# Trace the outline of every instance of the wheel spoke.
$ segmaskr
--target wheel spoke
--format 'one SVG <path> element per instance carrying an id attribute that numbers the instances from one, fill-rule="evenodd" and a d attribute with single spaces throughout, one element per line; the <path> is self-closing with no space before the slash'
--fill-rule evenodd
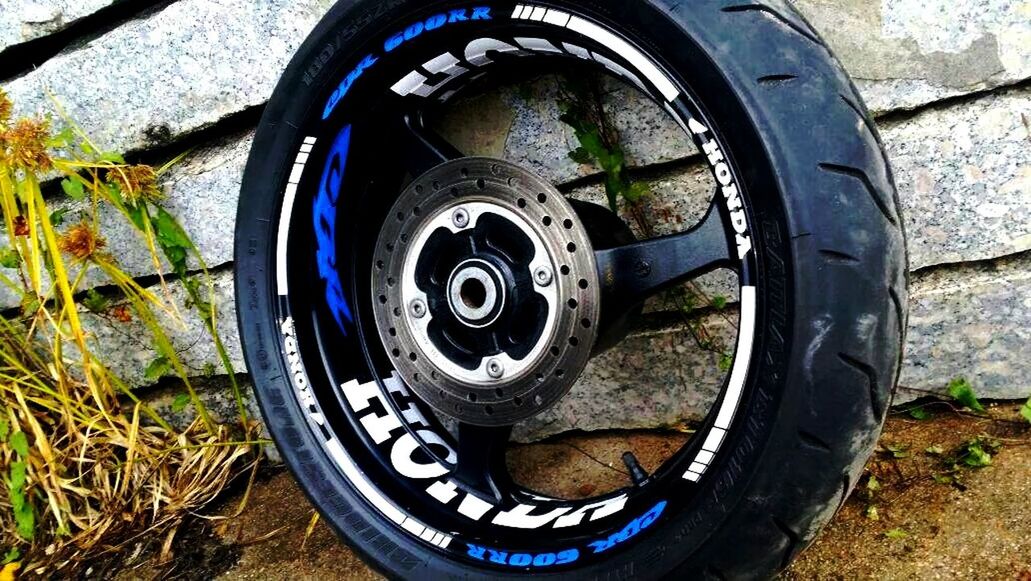
<path id="1" fill-rule="evenodd" d="M 489 498 L 499 502 L 508 498 L 512 489 L 511 480 L 505 461 L 505 454 L 512 427 L 482 427 L 462 422 L 458 426 L 458 458 L 455 476 L 458 480 Z"/>
<path id="2" fill-rule="evenodd" d="M 392 142 L 395 143 L 405 168 L 409 171 L 413 178 L 418 177 L 435 167 L 448 161 L 464 157 L 462 153 L 450 143 L 438 134 L 426 126 L 424 118 L 421 112 L 411 112 L 396 118 Z"/>
<path id="3" fill-rule="evenodd" d="M 700 223 L 686 232 L 647 240 L 615 248 L 596 251 L 596 260 L 602 287 L 602 310 L 606 318 L 614 317 L 640 306 L 647 299 L 664 290 L 722 267 L 733 266 L 730 243 L 720 212 L 714 203 Z"/>

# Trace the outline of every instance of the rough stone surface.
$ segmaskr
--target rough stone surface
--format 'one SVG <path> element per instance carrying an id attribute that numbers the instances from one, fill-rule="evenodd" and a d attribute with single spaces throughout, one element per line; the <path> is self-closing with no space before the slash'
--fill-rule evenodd
<path id="1" fill-rule="evenodd" d="M 93 336 L 95 351 L 111 370 L 132 386 L 145 386 L 156 382 L 145 377 L 145 369 L 158 355 L 146 327 L 137 319 L 127 322 L 120 321 L 111 313 L 97 314 L 84 311 L 82 319 L 87 332 Z M 180 359 L 190 374 L 199 377 L 210 371 L 220 375 L 224 373 L 214 345 L 204 325 L 186 303 L 186 293 L 179 284 L 168 284 L 168 295 L 181 316 L 176 316 L 163 312 L 157 312 L 157 319 L 169 336 Z M 224 271 L 211 276 L 214 287 L 214 303 L 217 313 L 218 329 L 235 371 L 241 373 L 246 371 L 241 349 L 233 299 L 232 272 Z M 160 296 L 165 296 L 159 286 L 149 289 Z"/>
<path id="2" fill-rule="evenodd" d="M 941 392 L 951 379 L 962 376 L 968 379 L 983 399 L 1005 399 L 1026 398 L 1031 392 L 1031 361 L 1028 357 L 1028 347 L 1031 343 L 1031 252 L 998 262 L 932 272 L 917 278 L 912 291 L 907 348 L 900 385 L 922 391 L 901 389 L 896 402 L 917 397 L 927 390 Z"/>
<path id="3" fill-rule="evenodd" d="M 148 18 L 129 22 L 77 50 L 54 57 L 34 71 L 6 85 L 20 113 L 51 109 L 45 89 L 58 96 L 70 115 L 80 122 L 101 147 L 121 152 L 145 149 L 210 125 L 227 116 L 264 103 L 294 52 L 331 4 L 331 0 L 271 0 L 256 2 L 248 0 L 181 0 Z"/>
<path id="4" fill-rule="evenodd" d="M 916 107 L 943 98 L 1015 83 L 1031 76 L 1031 3 L 1024 0 L 827 0 L 797 0 L 796 5 L 825 39 L 855 79 L 869 107 L 876 112 Z"/>
<path id="5" fill-rule="evenodd" d="M 108 148 L 123 151 L 143 149 L 213 124 L 226 116 L 265 102 L 291 55 L 332 2 L 327 0 L 249 2 L 242 0 L 180 0 L 148 18 L 129 22 L 79 49 L 54 58 L 8 87 L 23 112 L 49 108 L 43 89 L 49 87 L 92 135 Z M 930 7 L 923 0 L 801 0 L 799 7 L 821 31 L 855 77 L 872 109 L 882 111 L 915 107 L 941 98 L 1017 82 L 1031 76 L 1031 23 L 1029 2 L 1004 0 L 933 0 Z M 686 153 L 683 141 L 659 109 L 617 96 L 625 104 L 612 113 L 619 125 L 666 140 L 659 151 L 629 152 L 634 160 L 676 158 Z M 82 3 L 4 0 L 7 14 L 39 19 L 62 9 L 88 12 L 87 6 L 111 0 L 92 0 Z M 580 173 L 566 160 L 526 150 L 521 153 L 548 177 L 567 179 Z M 515 103 L 515 137 L 526 137 L 522 130 L 533 131 L 534 105 Z M 570 136 L 529 134 L 561 143 Z"/>
<path id="6" fill-rule="evenodd" d="M 488 96 L 473 98 L 455 104 L 440 131 L 467 155 L 501 156 L 532 170 L 557 185 L 598 173 L 597 167 L 576 163 L 568 155 L 579 146 L 571 127 L 560 121 L 563 98 L 562 83 L 558 77 L 547 76 L 518 86 L 506 86 Z M 644 166 L 681 159 L 694 154 L 698 151 L 683 130 L 664 110 L 635 89 L 616 81 L 601 79 L 603 103 L 613 126 L 620 135 L 629 166 Z M 470 131 L 461 127 L 462 122 L 467 122 L 471 115 L 476 119 L 484 131 Z"/>
<path id="7" fill-rule="evenodd" d="M 672 427 L 685 421 L 701 419 L 717 398 L 726 373 L 719 368 L 720 355 L 701 349 L 686 329 L 668 329 L 630 337 L 614 349 L 593 360 L 570 392 L 557 405 L 538 416 L 516 426 L 512 438 L 518 441 L 530 441 L 572 430 L 593 431 L 618 428 L 624 429 Z M 736 315 L 728 312 L 728 318 L 713 316 L 703 319 L 703 326 L 726 345 L 733 345 L 736 334 Z"/>
<path id="8" fill-rule="evenodd" d="M 988 259 L 1031 249 L 1031 91 L 1024 90 L 988 96 L 962 105 L 924 112 L 911 119 L 887 126 L 882 133 L 895 170 L 907 225 L 912 268 L 917 269 L 933 265 Z"/>
<path id="9" fill-rule="evenodd" d="M 61 30 L 78 20 L 112 4 L 117 0 L 0 0 L 0 51 L 14 45 L 45 36 Z"/>

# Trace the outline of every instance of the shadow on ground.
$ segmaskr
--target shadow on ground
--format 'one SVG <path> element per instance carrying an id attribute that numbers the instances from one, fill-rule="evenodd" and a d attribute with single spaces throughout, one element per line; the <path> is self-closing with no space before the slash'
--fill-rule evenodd
<path id="1" fill-rule="evenodd" d="M 919 421 L 902 412 L 890 417 L 878 451 L 848 502 L 819 538 L 782 577 L 786 579 L 1009 579 L 1031 581 L 1031 430 L 1020 419 L 1016 404 L 991 407 L 988 418 L 958 413 L 945 403 L 927 405 L 931 418 Z M 214 578 L 226 580 L 267 579 L 379 579 L 378 575 L 367 568 L 321 521 L 314 522 L 312 508 L 286 472 L 263 474 L 251 491 L 245 510 L 233 518 L 180 532 L 169 562 L 159 565 L 145 559 L 116 573 L 117 578 Z M 591 496 L 629 482 L 620 457 L 625 450 L 633 450 L 644 467 L 652 470 L 688 436 L 684 434 L 619 433 L 562 438 L 543 444 L 520 447 L 510 454 L 510 464 L 520 481 L 543 491 L 572 498 Z M 986 436 L 983 445 L 1000 444 L 987 467 L 953 469 L 955 457 L 967 451 L 970 440 Z M 236 514 L 242 497 L 227 500 L 220 513 Z M 559 473 L 574 475 L 567 480 L 547 475 Z"/>

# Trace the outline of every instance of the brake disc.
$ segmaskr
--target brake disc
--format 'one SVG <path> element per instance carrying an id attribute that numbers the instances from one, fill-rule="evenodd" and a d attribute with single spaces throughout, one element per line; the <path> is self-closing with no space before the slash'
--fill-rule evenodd
<path id="1" fill-rule="evenodd" d="M 594 255 L 588 235 L 572 207 L 554 187 L 535 175 L 506 161 L 478 158 L 467 158 L 441 165 L 414 181 L 398 198 L 377 241 L 373 271 L 374 309 L 380 335 L 394 361 L 397 371 L 414 392 L 440 412 L 464 422 L 486 426 L 509 425 L 540 413 L 567 393 L 587 363 L 597 336 L 600 290 Z"/>

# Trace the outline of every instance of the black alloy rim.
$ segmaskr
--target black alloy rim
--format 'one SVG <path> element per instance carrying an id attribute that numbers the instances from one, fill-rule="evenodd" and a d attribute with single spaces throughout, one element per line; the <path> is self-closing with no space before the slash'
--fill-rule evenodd
<path id="1" fill-rule="evenodd" d="M 502 569 L 544 567 L 554 570 L 607 557 L 648 536 L 645 529 L 694 503 L 698 480 L 719 463 L 718 450 L 710 451 L 715 432 L 723 438 L 730 429 L 725 403 L 731 377 L 695 436 L 652 475 L 642 475 L 631 487 L 581 502 L 548 498 L 514 483 L 505 468 L 504 452 L 512 427 L 458 422 L 454 438 L 434 412 L 399 375 L 374 313 L 381 300 L 370 279 L 377 269 L 376 242 L 400 193 L 440 166 L 465 157 L 426 127 L 430 118 L 449 101 L 483 86 L 491 79 L 536 67 L 539 74 L 553 65 L 590 74 L 614 70 L 570 52 L 569 45 L 583 48 L 629 70 L 631 64 L 603 43 L 544 21 L 508 17 L 541 7 L 507 3 L 493 7 L 491 21 L 449 23 L 446 38 L 425 31 L 366 65 L 325 120 L 317 113 L 303 133 L 311 137 L 299 145 L 294 204 L 281 227 L 287 293 L 281 292 L 280 321 L 291 322 L 290 335 L 311 399 L 301 402 L 313 413 L 311 427 L 334 445 L 326 447 L 345 475 L 368 500 L 371 494 L 356 482 L 356 468 L 374 489 L 372 504 L 402 528 L 454 558 Z M 600 282 L 600 314 L 588 321 L 598 336 L 596 344 L 618 341 L 621 323 L 648 298 L 675 285 L 720 268 L 733 269 L 742 288 L 751 287 L 753 329 L 761 323 L 755 290 L 760 284 L 755 250 L 739 257 L 740 220 L 750 232 L 750 197 L 737 178 L 740 167 L 684 81 L 666 73 L 679 93 L 671 102 L 646 80 L 642 82 L 649 95 L 667 108 L 709 157 L 714 178 L 725 187 L 713 195 L 711 208 L 697 225 L 679 234 L 614 247 L 596 242 L 593 256 Z M 391 94 L 393 83 L 440 53 L 455 52 L 481 38 L 496 38 L 532 55 L 491 52 L 484 69 L 449 82 L 445 100 Z M 423 471 L 447 471 L 427 478 L 400 478 L 390 454 L 400 445 Z M 733 355 L 740 402 L 751 350 Z M 325 207 L 327 176 L 342 176 L 337 203 Z M 391 431 L 370 431 L 370 418 L 404 418 Z M 516 39 L 544 39 L 563 52 L 521 46 Z M 728 175 L 741 199 L 737 208 L 727 202 Z M 591 224 L 591 209 L 575 206 L 577 220 Z M 410 17 L 426 26 L 440 10 Z M 647 46 L 623 33 L 613 32 L 637 48 Z M 555 513 L 538 529 L 522 526 Z M 353 393 L 380 393 L 356 404 Z M 387 33 L 372 46 L 389 45 L 394 37 Z M 661 67 L 662 59 L 641 48 L 640 52 Z M 328 265 L 338 284 L 325 284 Z M 469 517 L 486 504 L 493 505 L 476 519 Z M 552 11 L 587 20 L 564 9 Z M 412 27 L 401 21 L 395 29 L 403 31 Z M 331 228 L 327 223 L 327 210 L 333 213 Z"/>

